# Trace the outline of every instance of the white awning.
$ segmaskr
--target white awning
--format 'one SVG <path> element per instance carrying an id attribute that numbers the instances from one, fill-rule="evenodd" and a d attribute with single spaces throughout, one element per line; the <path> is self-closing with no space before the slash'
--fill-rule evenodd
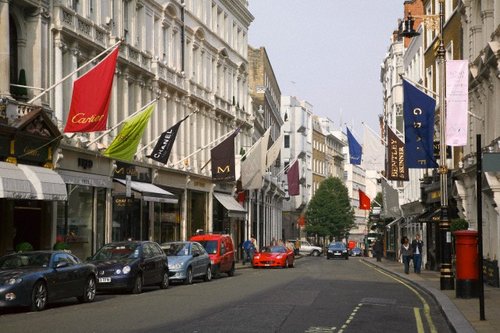
<path id="1" fill-rule="evenodd" d="M 390 229 L 391 226 L 397 223 L 403 219 L 401 216 L 400 218 L 398 218 L 394 220 L 388 224 L 386 226 L 387 229 Z"/>
<path id="2" fill-rule="evenodd" d="M 108 188 L 112 188 L 112 178 L 106 176 L 87 173 L 78 172 L 66 170 L 58 170 L 59 175 L 63 178 L 64 182 L 68 184 L 82 185 L 95 187 Z"/>
<path id="3" fill-rule="evenodd" d="M 62 201 L 67 200 L 67 196 L 66 185 L 61 176 L 56 172 L 50 169 L 42 167 L 20 164 L 18 166 L 24 173 L 31 183 L 36 194 L 36 199 L 41 200 L 58 200 Z"/>
<path id="4" fill-rule="evenodd" d="M 159 187 L 153 184 L 143 182 L 131 181 L 130 184 L 131 189 L 142 194 L 142 199 L 145 201 L 159 202 L 168 203 L 178 203 L 178 199 L 176 198 L 174 194 Z M 114 180 L 120 183 L 126 187 L 126 180 L 120 179 L 115 178 Z"/>
<path id="5" fill-rule="evenodd" d="M 245 208 L 240 205 L 231 195 L 222 193 L 214 192 L 213 194 L 216 199 L 228 210 L 228 216 L 231 217 L 245 217 L 246 212 L 247 212 Z"/>
<path id="6" fill-rule="evenodd" d="M 0 162 L 0 198 L 21 199 L 36 199 L 36 194 L 32 188 L 31 183 L 22 170 L 17 166 L 11 163 L 4 162 Z"/>

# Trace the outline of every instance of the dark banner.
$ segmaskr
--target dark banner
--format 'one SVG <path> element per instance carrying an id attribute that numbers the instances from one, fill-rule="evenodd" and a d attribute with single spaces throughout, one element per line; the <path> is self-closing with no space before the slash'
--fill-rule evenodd
<path id="1" fill-rule="evenodd" d="M 237 130 L 222 142 L 211 150 L 212 179 L 214 181 L 235 181 L 235 160 L 234 137 L 238 134 L 239 130 Z"/>
<path id="2" fill-rule="evenodd" d="M 434 129 L 434 116 L 436 103 L 434 99 L 421 91 L 405 80 L 403 80 L 403 94 L 404 100 L 403 105 L 405 129 L 405 142 L 406 162 L 407 168 L 433 168 L 437 167 L 436 161 L 433 155 Z"/>
<path id="3" fill-rule="evenodd" d="M 387 132 L 387 174 L 386 176 L 388 180 L 407 181 L 409 180 L 408 172 L 408 168 L 406 167 L 405 154 L 405 146 L 403 141 L 388 127 Z"/>
<path id="4" fill-rule="evenodd" d="M 166 131 L 162 133 L 151 154 L 147 156 L 147 157 L 164 164 L 166 164 L 168 160 L 171 151 L 180 125 L 188 116 L 186 117 L 171 127 Z"/>

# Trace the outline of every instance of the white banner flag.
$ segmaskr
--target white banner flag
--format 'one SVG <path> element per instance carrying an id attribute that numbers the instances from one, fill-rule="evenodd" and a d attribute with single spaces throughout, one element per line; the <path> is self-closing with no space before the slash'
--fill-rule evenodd
<path id="1" fill-rule="evenodd" d="M 446 137 L 446 145 L 451 146 L 463 146 L 467 144 L 468 105 L 468 60 L 447 60 L 446 63 Z"/>
<path id="2" fill-rule="evenodd" d="M 281 133 L 279 136 L 267 152 L 266 163 L 266 169 L 270 167 L 276 160 L 278 157 L 280 152 L 283 145 L 283 136 Z"/>
<path id="3" fill-rule="evenodd" d="M 364 168 L 367 170 L 372 170 L 381 171 L 385 169 L 385 146 L 381 143 L 381 138 L 376 136 L 370 128 L 365 124 L 364 131 L 363 145 L 362 166 Z"/>

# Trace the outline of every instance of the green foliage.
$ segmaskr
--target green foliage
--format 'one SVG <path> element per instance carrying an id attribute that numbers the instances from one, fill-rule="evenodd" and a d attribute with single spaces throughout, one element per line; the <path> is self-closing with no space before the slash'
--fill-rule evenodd
<path id="1" fill-rule="evenodd" d="M 33 251 L 33 246 L 28 242 L 23 242 L 16 245 L 16 251 L 19 252 L 24 252 Z"/>
<path id="2" fill-rule="evenodd" d="M 69 250 L 69 245 L 67 243 L 63 242 L 56 242 L 53 247 L 53 250 Z"/>
<path id="3" fill-rule="evenodd" d="M 453 219 L 451 220 L 450 231 L 453 232 L 459 230 L 467 230 L 469 225 L 469 224 L 466 220 L 461 218 L 456 218 L 458 219 Z"/>
<path id="4" fill-rule="evenodd" d="M 339 239 L 345 236 L 354 225 L 354 211 L 351 205 L 347 189 L 340 179 L 331 177 L 322 182 L 309 203 L 306 212 L 307 223 L 305 229 L 308 234 L 314 234 L 321 237 L 335 238 Z"/>

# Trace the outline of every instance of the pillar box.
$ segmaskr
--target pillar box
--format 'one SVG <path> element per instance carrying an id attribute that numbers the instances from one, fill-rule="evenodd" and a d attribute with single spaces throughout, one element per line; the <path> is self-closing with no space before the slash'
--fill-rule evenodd
<path id="1" fill-rule="evenodd" d="M 454 232 L 455 240 L 456 264 L 456 298 L 466 298 L 479 297 L 479 280 L 478 257 L 478 232 L 471 230 L 460 230 Z"/>

